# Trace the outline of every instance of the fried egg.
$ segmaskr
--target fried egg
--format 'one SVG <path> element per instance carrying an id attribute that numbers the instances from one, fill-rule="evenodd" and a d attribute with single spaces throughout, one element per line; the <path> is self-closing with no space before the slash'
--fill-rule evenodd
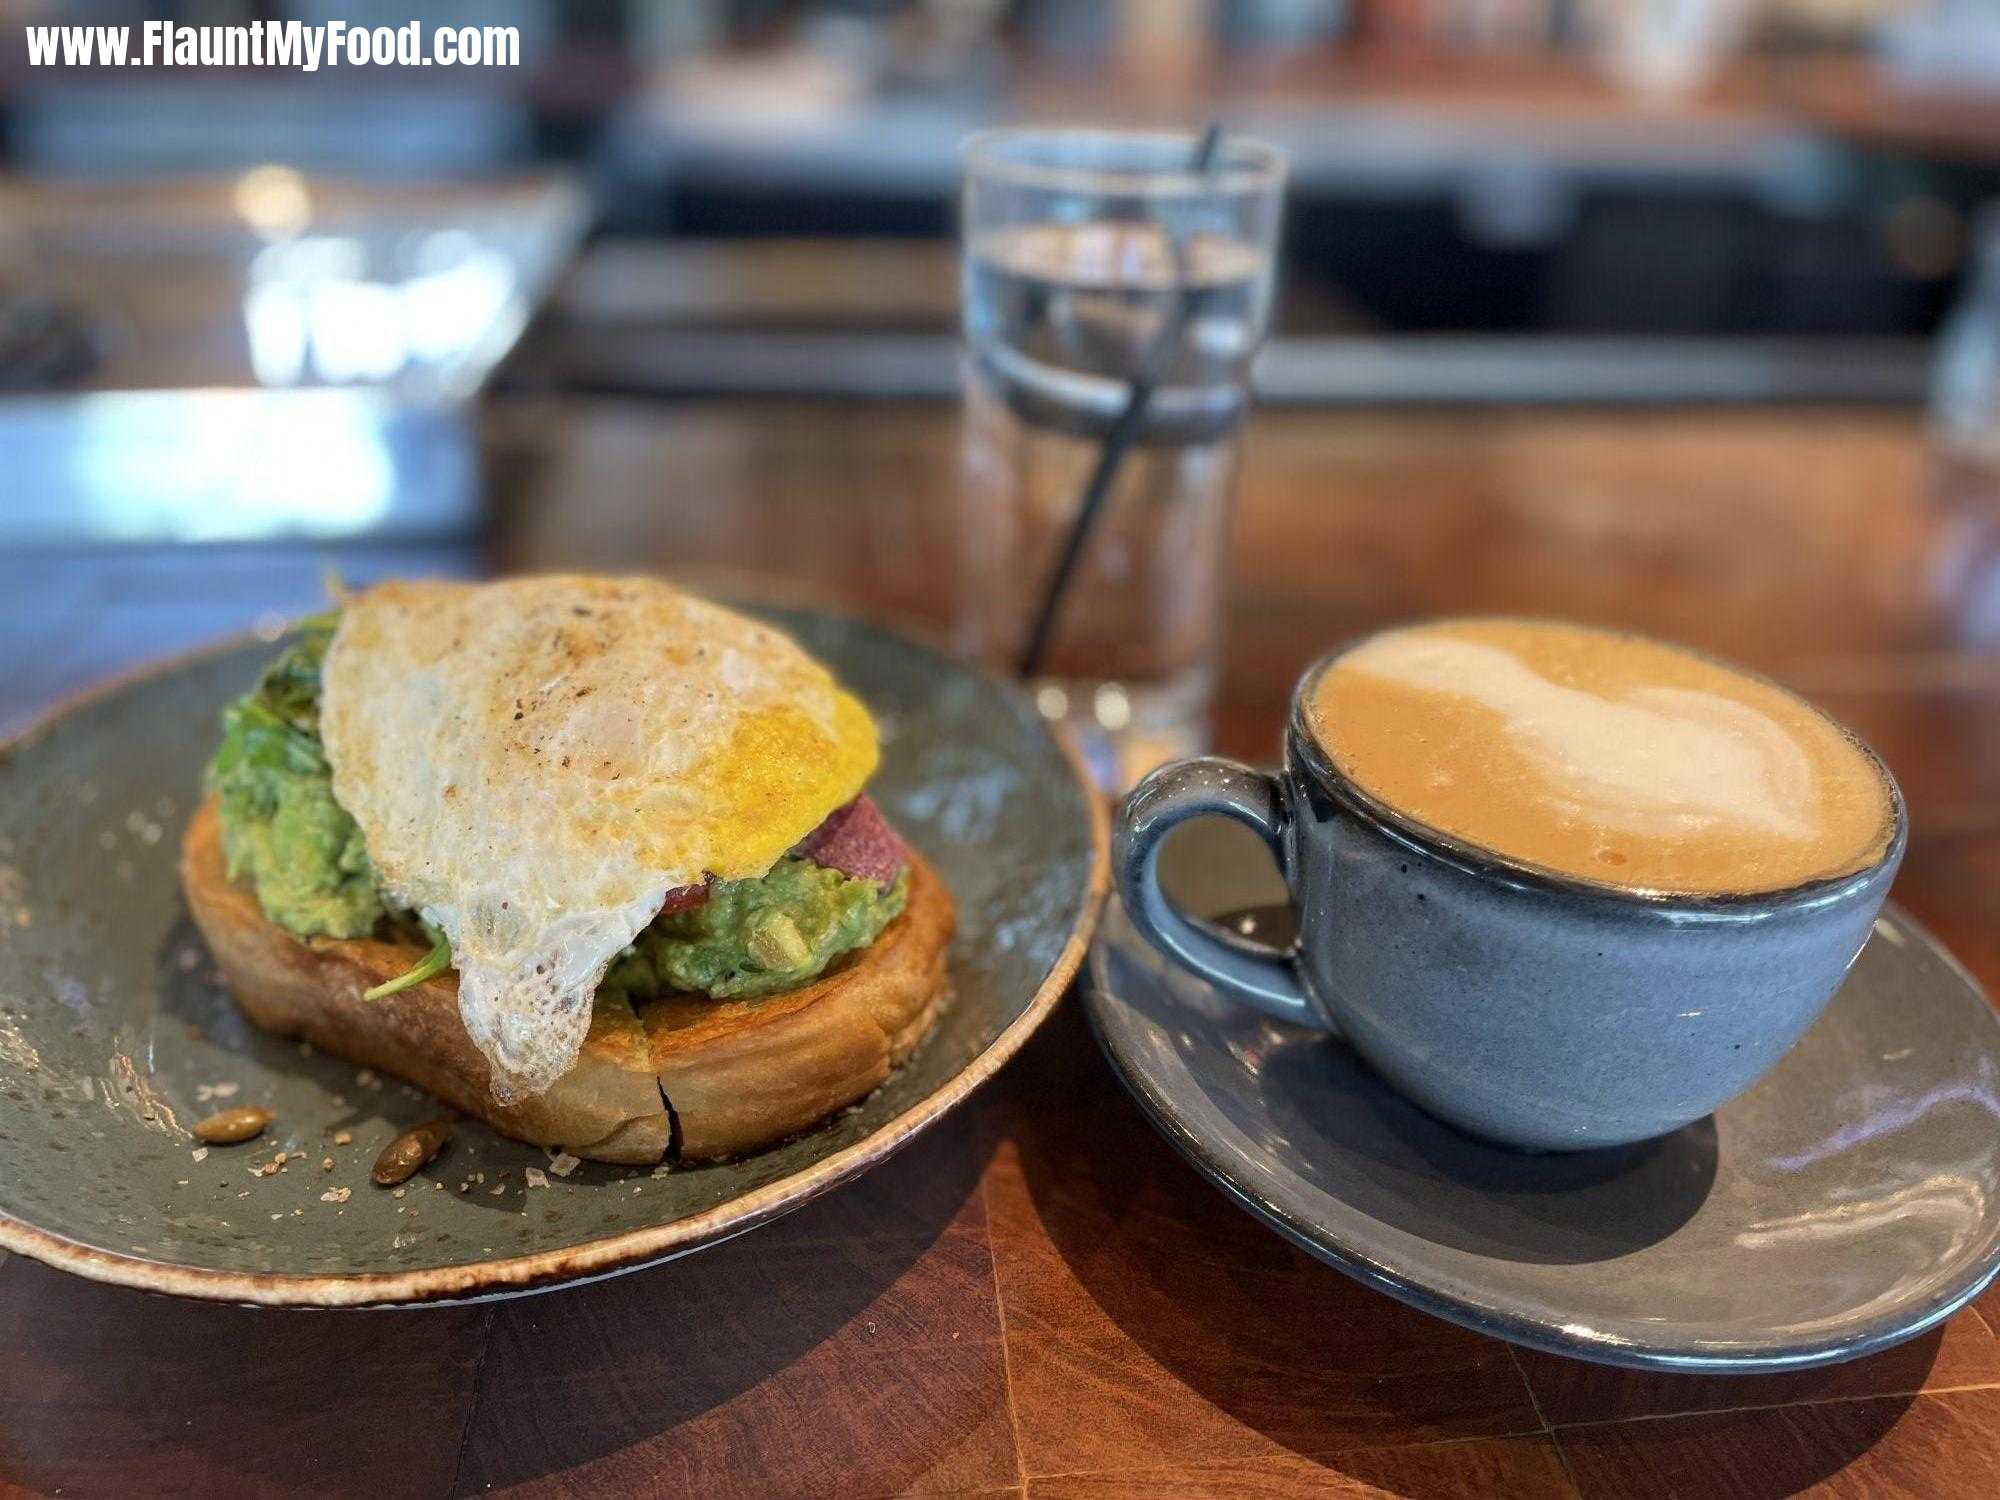
<path id="1" fill-rule="evenodd" d="M 879 760 L 876 728 L 864 707 L 782 632 L 653 580 L 553 576 L 478 585 L 438 582 L 381 584 L 348 604 L 324 662 L 321 725 L 336 798 L 357 821 L 384 891 L 441 929 L 452 945 L 463 1024 L 491 1065 L 493 1093 L 503 1102 L 547 1089 L 574 1062 L 588 1029 L 594 991 L 609 962 L 653 919 L 669 891 L 704 880 L 759 877 L 836 808 L 858 795 Z"/>

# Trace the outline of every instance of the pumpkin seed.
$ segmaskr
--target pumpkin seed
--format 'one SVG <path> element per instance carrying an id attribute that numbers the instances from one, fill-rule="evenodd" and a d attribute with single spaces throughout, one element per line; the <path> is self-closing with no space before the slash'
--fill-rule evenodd
<path id="1" fill-rule="evenodd" d="M 276 1117 L 271 1111 L 256 1106 L 244 1106 L 220 1111 L 206 1117 L 195 1124 L 192 1132 L 198 1140 L 208 1144 L 235 1144 L 250 1140 L 262 1132 Z"/>
<path id="2" fill-rule="evenodd" d="M 394 1139 L 378 1156 L 371 1171 L 371 1179 L 380 1186 L 392 1186 L 404 1182 L 435 1157 L 447 1141 L 450 1131 L 449 1122 L 441 1117 L 411 1128 Z"/>

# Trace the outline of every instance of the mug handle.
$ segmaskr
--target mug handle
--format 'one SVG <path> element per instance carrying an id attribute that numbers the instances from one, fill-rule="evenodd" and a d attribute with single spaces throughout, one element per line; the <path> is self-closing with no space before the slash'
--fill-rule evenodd
<path id="1" fill-rule="evenodd" d="M 1118 813 L 1113 846 L 1114 870 L 1123 906 L 1137 931 L 1163 955 L 1211 983 L 1224 994 L 1286 1022 L 1326 1032 L 1335 1029 L 1306 991 L 1292 951 L 1281 956 L 1247 943 L 1236 944 L 1188 919 L 1160 889 L 1157 864 L 1160 842 L 1170 830 L 1193 817 L 1230 817 L 1261 834 L 1288 885 L 1293 883 L 1285 836 L 1291 815 L 1287 793 L 1281 779 L 1228 759 L 1205 757 L 1170 764 L 1151 773 L 1129 794 Z"/>

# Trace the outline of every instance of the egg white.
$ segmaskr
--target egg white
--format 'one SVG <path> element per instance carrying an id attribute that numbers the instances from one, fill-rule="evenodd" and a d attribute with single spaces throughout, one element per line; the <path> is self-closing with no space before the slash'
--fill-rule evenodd
<path id="1" fill-rule="evenodd" d="M 668 890 L 707 878 L 754 878 L 864 785 L 879 756 L 868 712 L 782 632 L 652 580 L 555 576 L 477 585 L 438 582 L 382 584 L 348 604 L 324 662 L 321 725 L 337 800 L 356 820 L 385 891 L 439 927 L 451 941 L 463 1021 L 492 1068 L 493 1093 L 503 1101 L 545 1090 L 574 1062 L 588 1029 L 593 993 L 608 963 L 657 913 Z"/>

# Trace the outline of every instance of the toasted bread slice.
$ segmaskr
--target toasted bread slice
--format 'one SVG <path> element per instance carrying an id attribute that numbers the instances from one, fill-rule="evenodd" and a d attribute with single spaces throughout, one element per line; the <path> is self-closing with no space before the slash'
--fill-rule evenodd
<path id="1" fill-rule="evenodd" d="M 579 1060 L 548 1092 L 503 1107 L 490 1094 L 488 1064 L 469 1039 L 458 1014 L 456 974 L 448 973 L 382 1001 L 363 1000 L 361 992 L 404 972 L 422 955 L 420 947 L 402 942 L 295 937 L 266 918 L 253 891 L 228 879 L 214 799 L 203 803 L 183 838 L 181 878 L 190 909 L 242 1010 L 267 1031 L 304 1038 L 330 1053 L 409 1081 L 512 1138 L 623 1165 L 658 1163 L 674 1150 L 685 1159 L 716 1159 L 755 1150 L 811 1126 L 877 1087 L 931 1029 L 947 989 L 945 953 L 956 918 L 949 893 L 934 869 L 912 852 L 907 907 L 875 942 L 800 990 L 752 1002 L 677 995 L 633 1008 L 599 1004 Z"/>

